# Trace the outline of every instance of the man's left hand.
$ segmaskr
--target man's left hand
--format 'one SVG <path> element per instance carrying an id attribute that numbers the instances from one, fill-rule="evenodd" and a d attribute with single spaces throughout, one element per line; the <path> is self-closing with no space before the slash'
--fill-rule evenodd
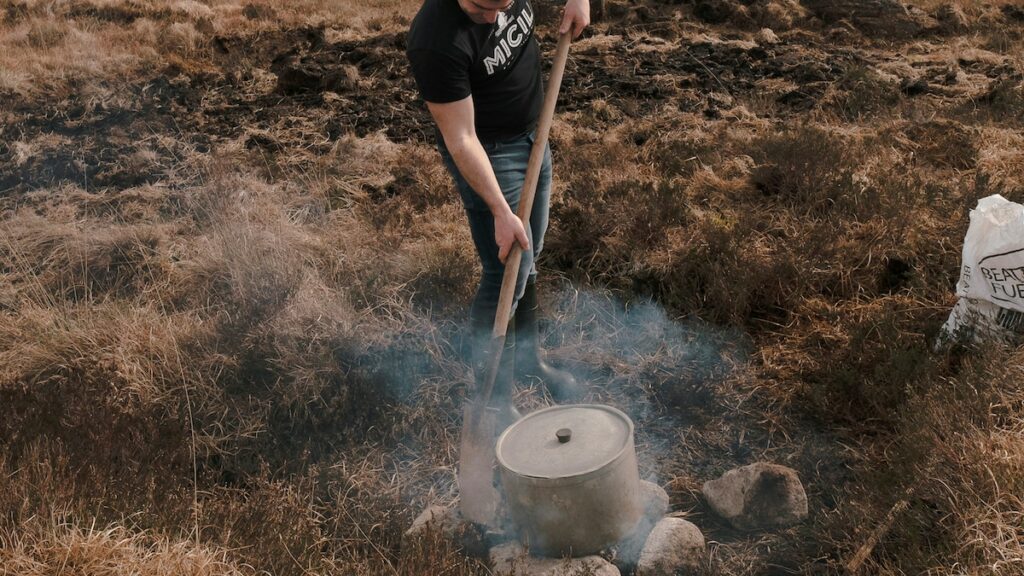
<path id="1" fill-rule="evenodd" d="M 563 34 L 567 32 L 571 29 L 573 38 L 577 38 L 583 30 L 590 22 L 590 9 L 589 0 L 567 0 L 563 13 L 562 22 L 558 33 Z"/>

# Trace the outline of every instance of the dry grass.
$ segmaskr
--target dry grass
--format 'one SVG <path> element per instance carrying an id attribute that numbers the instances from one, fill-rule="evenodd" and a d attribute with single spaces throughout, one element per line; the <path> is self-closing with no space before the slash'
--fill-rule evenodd
<path id="1" fill-rule="evenodd" d="M 882 453 L 866 454 L 867 460 L 885 462 L 888 466 L 863 471 L 872 486 L 884 485 L 891 488 L 884 492 L 858 487 L 852 500 L 858 503 L 835 518 L 835 529 L 853 542 L 861 539 L 909 487 L 912 491 L 907 511 L 899 517 L 874 558 L 864 568 L 866 573 L 891 574 L 944 574 L 955 563 L 969 573 L 1012 574 L 1018 571 L 1022 562 L 1021 499 L 1021 470 L 1024 447 L 1020 440 L 1020 419 L 1009 414 L 1019 413 L 1019 353 L 996 352 L 967 362 L 955 377 L 929 380 L 930 385 L 905 405 L 897 434 Z"/>
<path id="2" fill-rule="evenodd" d="M 143 533 L 130 533 L 122 527 L 98 528 L 94 526 L 80 527 L 68 522 L 54 519 L 49 522 L 39 520 L 25 523 L 18 532 L 0 533 L 0 575 L 32 576 L 64 572 L 109 576 L 128 574 L 210 576 L 238 576 L 256 573 L 250 567 L 234 564 L 228 560 L 226 552 L 207 549 L 186 541 L 172 541 L 151 538 Z"/>
<path id="3" fill-rule="evenodd" d="M 41 215 L 27 208 L 9 212 L 4 218 L 4 315 L 0 325 L 0 395 L 8 415 L 0 426 L 6 456 L 2 464 L 10 566 L 47 572 L 58 568 L 61 550 L 70 550 L 80 569 L 158 575 L 175 563 L 194 574 L 273 573 L 435 573 L 438 565 L 459 574 L 479 574 L 479 564 L 458 555 L 448 544 L 400 552 L 401 534 L 428 492 L 449 500 L 453 479 L 450 428 L 430 413 L 455 411 L 452 389 L 465 385 L 465 371 L 454 355 L 445 326 L 429 320 L 430 309 L 454 305 L 438 291 L 469 297 L 473 266 L 461 213 L 428 200 L 403 212 L 374 213 L 374 199 L 360 196 L 396 180 L 387 170 L 367 179 L 382 147 L 401 148 L 378 137 L 342 141 L 344 163 L 324 159 L 323 185 L 300 192 L 221 167 L 239 158 L 233 149 L 182 170 L 202 177 L 201 186 L 168 196 L 131 190 L 105 199 L 72 187 Z M 223 547 L 219 556 L 143 536 L 149 531 Z M 33 528 L 28 520 L 66 511 L 69 521 Z M 329 190 L 350 189 L 348 208 L 335 205 Z M 70 518 L 106 526 L 104 531 L 87 530 Z M 390 242 L 395 250 L 382 256 L 380 241 Z M 407 218 L 416 230 L 410 234 L 399 224 Z"/>
<path id="4" fill-rule="evenodd" d="M 2 111 L 0 161 L 29 182 L 0 201 L 0 574 L 459 574 L 487 574 L 486 566 L 437 534 L 403 545 L 402 533 L 423 505 L 453 503 L 459 408 L 471 382 L 460 356 L 462 315 L 475 287 L 476 264 L 461 206 L 430 142 L 397 111 L 410 92 L 394 58 L 414 2 L 97 2 L 19 2 L 0 20 L 0 86 L 18 105 Z M 917 486 L 911 503 L 869 560 L 865 574 L 943 574 L 951 566 L 970 574 L 1014 574 L 1021 566 L 1022 444 L 1019 351 L 932 350 L 932 337 L 950 308 L 968 210 L 988 193 L 1024 201 L 1019 78 L 998 71 L 1020 63 L 1021 38 L 1002 20 L 1002 3 L 962 3 L 968 31 L 890 46 L 863 43 L 858 61 L 837 48 L 835 69 L 809 111 L 794 113 L 780 97 L 798 85 L 785 75 L 805 61 L 831 57 L 820 45 L 788 53 L 818 32 L 774 1 L 750 5 L 759 23 L 774 23 L 786 42 L 752 94 L 735 78 L 759 59 L 754 48 L 690 42 L 700 33 L 750 35 L 744 26 L 707 29 L 671 17 L 676 5 L 653 4 L 612 18 L 574 56 L 569 112 L 559 115 L 552 138 L 558 170 L 542 287 L 556 314 L 543 326 L 555 360 L 580 373 L 591 400 L 620 406 L 637 420 L 642 474 L 667 487 L 674 508 L 701 526 L 710 541 L 706 573 L 762 575 L 767 565 L 802 574 L 835 573 L 908 484 Z M 812 517 L 803 525 L 779 533 L 737 534 L 715 518 L 698 495 L 702 481 L 759 458 L 794 466 L 809 489 Z M 317 65 L 344 57 L 337 91 L 280 93 L 268 65 L 292 43 L 324 43 Z M 915 69 L 943 90 L 911 96 L 899 88 Z M 551 401 L 529 385 L 516 398 L 528 410 Z M 672 52 L 681 42 L 701 45 L 701 57 Z M 197 105 L 216 110 L 198 122 L 186 109 Z M 658 75 L 650 82 L 630 74 L 647 66 Z M 235 62 L 218 53 L 217 36 L 233 51 Z"/>
<path id="5" fill-rule="evenodd" d="M 151 0 L 128 2 L 109 0 L 57 2 L 14 1 L 0 20 L 0 91 L 35 97 L 47 96 L 59 98 L 73 96 L 86 106 L 118 99 L 120 89 L 136 77 L 169 67 L 209 69 L 212 55 L 211 42 L 216 35 L 246 35 L 280 29 L 311 25 L 332 28 L 341 36 L 376 32 L 405 25 L 419 6 L 411 0 L 367 0 L 356 3 L 307 0 L 282 4 L 258 0 L 243 2 L 234 0 L 203 2 L 191 0 Z"/>
<path id="6" fill-rule="evenodd" d="M 966 11 L 979 11 L 994 7 L 998 8 L 1002 6 L 1010 6 L 1014 5 L 1014 0 L 986 0 L 982 1 L 976 0 L 910 0 L 909 5 L 913 5 L 929 11 L 934 10 L 946 5 L 955 6 Z"/>

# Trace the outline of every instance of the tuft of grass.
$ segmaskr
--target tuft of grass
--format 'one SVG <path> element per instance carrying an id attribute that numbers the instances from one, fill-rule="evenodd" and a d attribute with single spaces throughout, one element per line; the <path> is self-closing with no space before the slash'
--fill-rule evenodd
<path id="1" fill-rule="evenodd" d="M 845 71 L 843 75 L 835 84 L 834 106 L 842 117 L 848 121 L 853 122 L 881 114 L 893 108 L 901 99 L 900 87 L 898 83 L 883 76 L 870 67 L 862 65 L 853 65 Z"/>
<path id="2" fill-rule="evenodd" d="M 987 105 L 994 121 L 1003 121 L 1018 122 L 1024 119 L 1024 79 L 1017 77 L 1000 78 L 992 82 L 987 90 L 980 98 L 981 102 Z"/>
<path id="3" fill-rule="evenodd" d="M 63 226 L 55 225 L 26 213 L 24 225 L 13 231 L 5 249 L 0 245 L 0 251 L 8 258 L 25 266 L 20 274 L 10 279 L 17 284 L 27 284 L 60 301 L 100 302 L 112 298 L 133 298 L 153 284 L 165 279 L 168 262 L 164 248 L 168 240 L 165 230 L 158 226 L 118 226 L 105 228 L 100 231 L 91 231 L 89 222 L 73 222 Z"/>
<path id="4" fill-rule="evenodd" d="M 975 132 L 958 122 L 947 120 L 937 120 L 911 126 L 906 132 L 909 140 L 918 146 L 917 155 L 926 161 L 937 166 L 959 170 L 968 170 L 974 168 L 979 158 L 979 149 Z"/>
<path id="5" fill-rule="evenodd" d="M 914 305 L 904 298 L 892 297 L 861 307 L 854 325 L 842 328 L 841 340 L 823 339 L 818 342 L 819 353 L 829 356 L 830 362 L 820 364 L 807 375 L 804 390 L 816 413 L 828 418 L 854 422 L 861 426 L 887 428 L 892 426 L 900 412 L 917 389 L 927 386 L 942 373 L 940 358 L 931 353 L 928 339 L 920 333 L 923 318 L 907 310 Z"/>
<path id="6" fill-rule="evenodd" d="M 827 213 L 835 207 L 854 202 L 860 186 L 855 178 L 856 164 L 863 156 L 856 142 L 823 128 L 815 126 L 803 126 L 794 129 L 764 136 L 753 142 L 751 155 L 757 164 L 751 174 L 752 183 L 765 197 L 776 198 L 794 209 L 813 214 Z"/>
<path id="7" fill-rule="evenodd" d="M 193 542 L 158 537 L 142 532 L 134 532 L 117 525 L 101 528 L 93 525 L 81 526 L 67 520 L 53 518 L 48 521 L 37 519 L 27 522 L 16 531 L 0 529 L 0 561 L 5 572 L 22 576 L 39 576 L 61 572 L 91 574 L 98 576 L 120 576 L 130 574 L 145 576 L 243 576 L 257 573 L 252 567 L 231 561 L 226 551 L 197 545 Z"/>
<path id="8" fill-rule="evenodd" d="M 1021 521 L 1024 462 L 1024 445 L 1021 441 L 1020 351 L 994 350 L 962 357 L 954 375 L 929 379 L 917 388 L 897 414 L 896 432 L 884 449 L 867 452 L 856 506 L 841 512 L 834 520 L 839 532 L 850 531 L 853 526 L 875 526 L 902 497 L 906 502 L 906 511 L 897 515 L 895 521 L 863 568 L 868 573 L 940 573 L 953 564 L 968 572 L 1006 572 L 1023 562 L 1024 538 Z M 864 535 L 851 539 L 859 544 Z"/>

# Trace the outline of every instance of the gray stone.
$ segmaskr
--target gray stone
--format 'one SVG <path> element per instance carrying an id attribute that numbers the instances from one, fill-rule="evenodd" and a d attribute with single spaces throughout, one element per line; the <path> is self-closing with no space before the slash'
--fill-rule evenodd
<path id="1" fill-rule="evenodd" d="M 695 570 L 701 565 L 705 552 L 705 541 L 703 535 L 695 525 L 681 518 L 667 517 L 657 523 L 649 535 L 641 553 L 636 572 L 636 576 L 674 576 L 679 570 Z"/>
<path id="2" fill-rule="evenodd" d="M 403 534 L 402 543 L 403 548 L 426 544 L 430 545 L 428 537 L 435 535 L 455 544 L 469 555 L 480 556 L 486 554 L 490 541 L 498 535 L 485 532 L 483 528 L 464 519 L 459 512 L 458 507 L 447 507 L 433 504 L 423 511 L 413 522 L 409 529 Z"/>
<path id="3" fill-rule="evenodd" d="M 665 490 L 657 484 L 643 480 L 640 483 L 641 495 L 645 508 L 645 517 L 657 519 L 662 517 L 667 513 L 669 506 L 669 497 Z"/>
<path id="4" fill-rule="evenodd" d="M 619 570 L 613 565 L 599 556 L 589 556 L 577 558 L 544 558 L 531 556 L 523 546 L 516 542 L 508 542 L 491 548 L 489 557 L 493 576 L 620 576 Z"/>
<path id="5" fill-rule="evenodd" d="M 447 537 L 453 537 L 459 528 L 462 520 L 457 508 L 451 508 L 439 505 L 432 505 L 425 509 L 413 522 L 402 536 L 407 539 L 421 536 L 431 529 L 436 530 Z"/>
<path id="6" fill-rule="evenodd" d="M 652 529 L 668 511 L 669 503 L 669 498 L 665 490 L 655 483 L 647 481 L 641 481 L 641 493 L 644 504 L 644 516 L 630 533 L 613 546 L 606 550 L 607 554 L 601 555 L 611 557 L 613 562 L 620 570 L 628 573 L 633 571 L 638 563 L 641 552 Z"/>
<path id="7" fill-rule="evenodd" d="M 771 28 L 763 28 L 756 34 L 756 41 L 761 45 L 772 45 L 780 43 L 780 39 Z"/>
<path id="8" fill-rule="evenodd" d="M 791 526 L 807 517 L 808 507 L 805 491 L 796 472 L 790 468 L 770 463 L 760 462 L 726 472 L 721 478 L 704 483 L 702 492 L 710 507 L 734 527 L 741 530 L 759 530 Z"/>

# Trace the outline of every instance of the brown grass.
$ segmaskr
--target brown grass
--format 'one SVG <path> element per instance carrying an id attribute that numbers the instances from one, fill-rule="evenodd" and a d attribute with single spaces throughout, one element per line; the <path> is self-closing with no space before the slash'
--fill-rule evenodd
<path id="1" fill-rule="evenodd" d="M 0 574 L 487 574 L 484 563 L 436 534 L 403 545 L 402 533 L 425 504 L 453 504 L 459 408 L 472 383 L 460 355 L 462 316 L 475 288 L 476 264 L 461 206 L 429 140 L 392 138 L 379 128 L 338 126 L 339 113 L 404 80 L 387 59 L 416 4 L 398 0 L 360 3 L 118 2 L 18 3 L 0 22 L 0 85 L 19 105 L 5 111 L 0 170 L 46 170 L 55 185 L 18 187 L 0 203 Z M 1019 61 L 1020 38 L 1001 19 L 1001 4 L 961 3 L 972 27 L 962 34 L 858 47 L 867 63 L 836 62 L 841 71 L 807 113 L 795 113 L 771 91 L 792 89 L 784 78 L 753 95 L 722 97 L 706 112 L 698 75 L 658 69 L 658 87 L 676 96 L 661 106 L 589 85 L 567 85 L 573 111 L 560 114 L 552 139 L 558 171 L 541 288 L 554 313 L 543 326 L 554 360 L 579 372 L 591 400 L 620 406 L 636 418 L 642 475 L 667 487 L 675 513 L 686 513 L 709 537 L 708 573 L 760 575 L 768 564 L 799 574 L 836 573 L 908 485 L 915 494 L 864 570 L 872 574 L 1015 573 L 1022 561 L 1020 351 L 932 350 L 933 337 L 951 307 L 968 209 L 989 193 L 1024 201 L 1019 79 L 993 71 Z M 714 517 L 699 496 L 701 482 L 757 458 L 797 467 L 811 498 L 811 519 L 782 533 L 737 534 Z M 108 117 L 91 125 L 90 114 L 144 110 L 143 86 L 167 72 L 189 105 L 214 101 L 222 113 L 259 108 L 238 132 L 138 118 L 154 133 L 103 139 L 98 164 L 72 169 Z M 751 30 L 676 22 L 659 2 L 594 27 L 620 37 L 594 36 L 574 58 L 574 76 L 642 52 L 651 61 L 699 31 L 743 36 Z M 323 26 L 325 39 L 366 57 L 343 70 L 351 91 L 289 95 L 277 93 L 267 66 L 306 25 Z M 910 96 L 897 88 L 912 60 L 923 71 L 940 62 L 962 78 L 939 92 Z M 252 49 L 235 71 L 217 55 L 217 36 Z M 800 45 L 818 33 L 795 20 L 777 24 L 786 42 Z M 97 188 L 96 170 L 151 177 Z M 529 410 L 551 400 L 529 384 L 516 397 Z M 764 22 L 786 15 L 760 2 L 753 12 Z M 1005 57 L 969 52 L 980 45 L 1005 51 Z M 713 90 L 736 86 L 723 74 Z M 707 63 L 732 53 L 708 50 Z"/>
<path id="2" fill-rule="evenodd" d="M 143 533 L 131 533 L 121 527 L 100 528 L 93 526 L 83 528 L 67 522 L 55 519 L 45 522 L 40 519 L 26 524 L 16 533 L 0 534 L 0 574 L 8 575 L 31 576 L 49 574 L 53 571 L 111 576 L 129 573 L 160 575 L 221 576 L 238 576 L 255 573 L 251 568 L 230 562 L 225 551 L 210 550 L 186 541 L 172 541 L 151 538 Z"/>
<path id="3" fill-rule="evenodd" d="M 4 492 L 14 514 L 12 562 L 46 571 L 60 546 L 82 548 L 82 570 L 98 562 L 121 574 L 135 566 L 145 574 L 165 557 L 188 555 L 177 548 L 148 547 L 143 537 L 116 527 L 95 534 L 62 524 L 30 529 L 20 523 L 70 501 L 76 517 L 136 526 L 143 530 L 185 530 L 198 525 L 197 542 L 219 542 L 231 551 L 256 545 L 266 556 L 227 556 L 275 574 L 327 569 L 371 573 L 396 562 L 397 537 L 412 518 L 392 470 L 398 463 L 371 452 L 361 461 L 347 448 L 362 443 L 368 428 L 379 426 L 385 438 L 401 437 L 395 414 L 383 415 L 384 403 L 398 401 L 412 383 L 394 379 L 416 375 L 403 369 L 433 362 L 389 343 L 405 330 L 419 330 L 405 301 L 430 278 L 449 283 L 437 270 L 442 254 L 460 247 L 413 247 L 389 265 L 369 255 L 356 261 L 337 261 L 329 247 L 335 242 L 349 247 L 348 257 L 373 240 L 364 223 L 323 212 L 315 235 L 289 218 L 278 189 L 240 176 L 228 176 L 196 192 L 187 220 L 173 220 L 151 227 L 93 218 L 63 223 L 25 214 L 7 237 L 4 254 L 12 266 L 5 277 L 19 296 L 8 303 L 18 312 L 0 324 L 3 399 L 16 417 L 5 419 L 2 431 L 7 457 Z M 233 573 L 231 561 L 217 566 L 197 551 L 195 573 Z M 307 478 L 306 488 L 273 478 L 283 465 Z M 429 566 L 447 552 L 431 549 L 401 562 Z M 373 302 L 375 312 L 358 313 L 352 302 Z M 391 359 L 379 358 L 374 347 L 392 346 Z M 21 467 L 15 462 L 49 462 L 49 468 Z M 381 506 L 391 508 L 394 517 L 382 524 Z M 433 214 L 434 223 L 461 216 Z M 118 560 L 134 552 L 136 565 Z M 328 461 L 320 472 L 309 463 Z M 334 467 L 341 446 L 347 455 Z M 428 226 L 422 235 L 440 234 Z"/>
<path id="4" fill-rule="evenodd" d="M 854 500 L 860 503 L 835 517 L 836 528 L 854 536 L 866 533 L 908 487 L 913 490 L 907 511 L 900 515 L 875 557 L 864 567 L 865 572 L 885 574 L 910 573 L 944 574 L 955 557 L 960 564 L 983 573 L 1014 573 L 1022 561 L 1020 520 L 1022 447 L 1019 436 L 1019 420 L 1006 417 L 1020 406 L 1019 389 L 1011 382 L 1019 382 L 1018 353 L 998 352 L 967 362 L 955 377 L 930 379 L 927 387 L 905 405 L 896 441 L 885 449 L 888 454 L 873 455 L 890 465 L 865 471 L 873 486 L 884 485 L 890 487 L 886 492 L 858 489 Z"/>
<path id="5" fill-rule="evenodd" d="M 341 36 L 377 31 L 405 25 L 419 6 L 410 0 L 364 0 L 357 3 L 306 0 L 284 4 L 262 1 L 217 0 L 210 2 L 187 0 L 150 0 L 128 3 L 111 0 L 86 0 L 54 4 L 35 0 L 13 2 L 7 11 L 0 37 L 0 90 L 37 97 L 73 95 L 86 103 L 116 99 L 120 88 L 136 76 L 165 68 L 169 65 L 209 67 L 211 55 L 210 41 L 213 35 L 245 35 L 283 28 L 313 25 L 335 28 Z"/>

